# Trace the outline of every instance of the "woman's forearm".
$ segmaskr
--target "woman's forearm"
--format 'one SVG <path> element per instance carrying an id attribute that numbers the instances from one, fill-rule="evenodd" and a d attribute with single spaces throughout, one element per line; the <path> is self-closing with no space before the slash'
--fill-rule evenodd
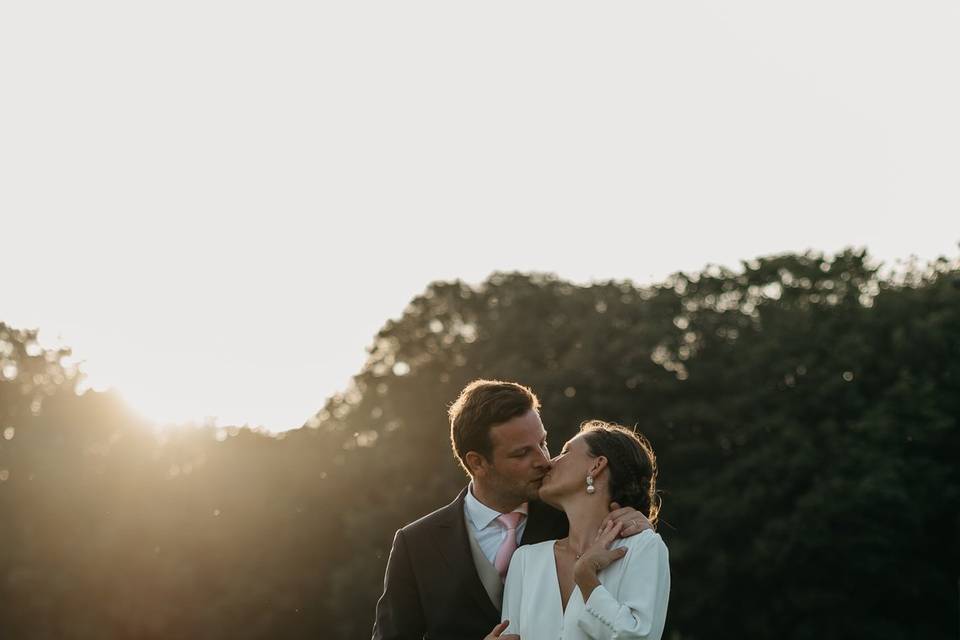
<path id="1" fill-rule="evenodd" d="M 596 569 L 591 563 L 578 560 L 574 566 L 574 578 L 575 582 L 579 588 L 584 602 L 587 601 L 595 588 L 600 585 Z"/>

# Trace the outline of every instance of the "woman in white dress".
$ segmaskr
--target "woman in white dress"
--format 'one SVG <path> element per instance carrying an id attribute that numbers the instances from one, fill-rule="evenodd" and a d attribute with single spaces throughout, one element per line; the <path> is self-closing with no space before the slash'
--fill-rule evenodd
<path id="1" fill-rule="evenodd" d="M 570 524 L 568 538 L 519 547 L 512 557 L 504 592 L 500 633 L 519 635 L 522 640 L 596 640 L 636 638 L 658 640 L 664 631 L 670 586 L 668 551 L 661 537 L 651 528 L 628 538 L 619 538 L 620 525 L 601 527 L 612 501 L 637 509 L 655 525 L 659 508 L 656 490 L 657 465 L 654 453 L 647 439 L 621 426 L 599 421 L 584 422 L 577 436 L 567 442 L 556 458 L 540 489 L 540 499 L 566 512 Z"/>

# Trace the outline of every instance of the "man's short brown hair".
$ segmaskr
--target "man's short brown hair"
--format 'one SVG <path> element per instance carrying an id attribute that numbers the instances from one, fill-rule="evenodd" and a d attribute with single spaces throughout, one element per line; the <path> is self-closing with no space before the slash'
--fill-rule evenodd
<path id="1" fill-rule="evenodd" d="M 523 415 L 532 409 L 538 411 L 540 407 L 539 399 L 528 387 L 512 382 L 478 379 L 468 384 L 448 410 L 451 428 L 451 441 L 454 452 L 464 470 L 471 474 L 465 460 L 465 454 L 474 450 L 488 460 L 492 459 L 492 442 L 490 436 L 490 428 Z"/>

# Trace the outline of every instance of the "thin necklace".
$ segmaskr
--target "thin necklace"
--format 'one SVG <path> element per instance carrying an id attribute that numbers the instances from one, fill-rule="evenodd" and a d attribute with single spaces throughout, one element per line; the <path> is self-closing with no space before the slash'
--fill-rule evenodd
<path id="1" fill-rule="evenodd" d="M 565 546 L 569 549 L 574 552 L 576 561 L 577 560 L 579 560 L 583 554 L 583 552 L 578 552 L 574 549 L 570 543 L 568 538 L 565 542 Z"/>

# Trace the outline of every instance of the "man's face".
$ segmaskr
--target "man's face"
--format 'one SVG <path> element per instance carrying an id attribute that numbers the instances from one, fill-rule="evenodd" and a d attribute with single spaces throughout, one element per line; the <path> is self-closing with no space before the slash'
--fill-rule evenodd
<path id="1" fill-rule="evenodd" d="M 550 460 L 546 441 L 547 433 L 537 412 L 531 409 L 523 415 L 491 428 L 490 435 L 492 446 L 491 459 L 474 478 L 474 483 L 482 483 L 484 490 L 497 496 L 501 502 L 518 504 L 536 499 L 544 476 L 550 470 Z"/>

